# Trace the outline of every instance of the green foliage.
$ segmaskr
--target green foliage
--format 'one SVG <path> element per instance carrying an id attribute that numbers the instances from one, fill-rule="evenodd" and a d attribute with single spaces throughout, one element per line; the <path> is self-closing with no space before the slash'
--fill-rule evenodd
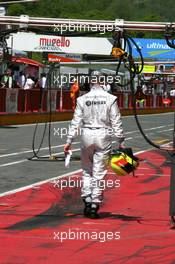
<path id="1" fill-rule="evenodd" d="M 175 7 L 174 0 L 165 0 L 167 1 L 159 0 L 97 0 L 41 0 L 37 3 L 23 4 L 18 4 L 10 5 L 8 9 L 8 15 L 13 15 L 27 14 L 30 16 L 43 17 L 47 17 L 77 19 L 91 19 L 114 20 L 118 18 L 130 21 L 158 21 L 163 22 L 165 21 L 170 22 L 174 21 Z M 135 36 L 145 37 L 148 36 L 150 37 L 161 36 L 160 33 L 140 32 L 135 32 Z"/>
<path id="2" fill-rule="evenodd" d="M 26 13 L 26 10 L 24 6 L 20 4 L 14 4 L 10 6 L 9 5 L 8 12 L 9 14 L 13 16 L 18 16 L 22 14 Z"/>
<path id="3" fill-rule="evenodd" d="M 32 56 L 31 57 L 32 59 L 40 62 L 43 63 L 42 53 L 38 52 L 32 52 Z"/>

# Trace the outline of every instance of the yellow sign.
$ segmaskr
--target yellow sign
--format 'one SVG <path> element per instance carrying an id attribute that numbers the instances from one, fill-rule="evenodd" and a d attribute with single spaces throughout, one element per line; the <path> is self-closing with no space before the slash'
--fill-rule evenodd
<path id="1" fill-rule="evenodd" d="M 143 73 L 151 73 L 155 72 L 155 65 L 144 65 L 142 72 Z M 141 66 L 138 67 L 141 68 Z"/>

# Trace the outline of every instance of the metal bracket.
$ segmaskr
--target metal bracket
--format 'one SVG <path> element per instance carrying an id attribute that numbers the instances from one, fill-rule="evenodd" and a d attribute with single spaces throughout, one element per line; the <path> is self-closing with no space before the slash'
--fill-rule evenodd
<path id="1" fill-rule="evenodd" d="M 114 31 L 122 31 L 123 33 L 124 25 L 124 19 L 116 19 L 115 22 L 114 26 L 115 25 Z"/>
<path id="2" fill-rule="evenodd" d="M 20 29 L 24 29 L 28 28 L 29 18 L 29 16 L 27 15 L 21 15 L 20 18 L 20 22 L 19 27 Z"/>

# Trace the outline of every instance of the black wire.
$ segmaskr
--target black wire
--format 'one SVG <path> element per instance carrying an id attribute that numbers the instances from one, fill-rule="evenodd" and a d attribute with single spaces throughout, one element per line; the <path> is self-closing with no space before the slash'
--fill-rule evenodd
<path id="1" fill-rule="evenodd" d="M 148 143 L 154 147 L 159 149 L 161 148 L 160 146 L 156 144 L 147 137 L 143 130 L 139 120 L 138 117 L 136 105 L 136 95 L 134 89 L 134 84 L 132 80 L 131 85 L 131 89 L 133 101 L 133 109 L 135 120 L 140 132 L 144 138 Z"/>
<path id="2" fill-rule="evenodd" d="M 134 88 L 134 81 L 132 73 L 132 71 L 130 71 L 130 81 L 131 79 L 130 85 L 133 101 L 133 109 L 135 120 L 140 132 L 144 138 L 147 142 L 148 143 L 154 147 L 158 149 L 166 151 L 170 156 L 174 155 L 175 154 L 171 154 L 168 150 L 162 149 L 160 145 L 156 144 L 151 140 L 149 139 L 143 130 L 139 120 L 138 117 L 136 103 L 136 94 Z M 130 39 L 132 43 L 133 43 L 137 50 L 140 56 L 141 60 L 141 65 L 140 70 L 138 70 L 137 69 L 136 74 L 140 74 L 141 73 L 143 69 L 144 63 L 143 57 L 140 49 L 137 44 L 131 37 L 127 35 L 127 39 Z M 167 40 L 167 44 L 175 48 L 175 45 L 169 42 L 169 40 L 168 36 L 165 36 L 166 40 Z M 129 48 L 129 52 L 130 50 L 130 42 L 128 42 Z M 133 65 L 130 65 L 130 69 L 132 66 Z"/>
<path id="3" fill-rule="evenodd" d="M 173 28 L 172 29 L 172 24 L 169 25 L 167 25 L 165 31 L 164 35 L 167 45 L 172 48 L 175 49 L 174 39 L 171 38 L 175 37 L 175 32 Z"/>
<path id="4" fill-rule="evenodd" d="M 52 111 L 51 96 L 51 87 L 52 89 L 51 85 L 52 81 L 51 82 L 52 75 L 54 71 L 55 67 L 55 64 L 54 64 L 51 66 L 50 77 L 48 80 L 48 84 L 49 100 L 49 126 L 48 137 L 48 141 L 49 153 L 50 157 L 52 156 L 51 145 L 51 129 L 52 115 Z"/>
<path id="5" fill-rule="evenodd" d="M 50 68 L 46 78 L 46 85 L 49 95 L 49 130 L 48 135 L 49 153 L 50 157 L 52 155 L 51 150 L 51 139 L 50 141 L 51 133 L 51 119 L 52 115 L 51 106 L 51 91 L 50 93 L 51 87 L 51 77 L 55 66 L 53 63 Z M 38 127 L 38 122 L 37 120 L 36 125 L 34 131 L 32 142 L 32 145 L 33 157 L 29 158 L 31 161 L 34 158 L 40 159 L 45 157 L 41 156 L 38 155 L 43 144 L 47 129 L 48 122 L 46 120 L 45 124 L 42 137 L 41 136 L 41 140 L 38 148 L 36 151 L 35 144 L 36 138 Z"/>
<path id="6" fill-rule="evenodd" d="M 142 72 L 144 65 L 144 61 L 143 56 L 141 50 L 138 45 L 133 38 L 132 38 L 128 35 L 126 35 L 127 37 L 133 44 L 136 48 L 136 49 L 139 54 L 141 61 L 141 65 L 140 70 L 138 67 L 137 72 L 137 74 L 140 74 Z"/>
<path id="7" fill-rule="evenodd" d="M 136 123 L 140 132 L 144 138 L 149 144 L 158 149 L 164 150 L 165 152 L 165 149 L 162 149 L 161 146 L 160 146 L 156 144 L 150 139 L 147 136 L 143 130 L 139 120 L 138 117 L 136 103 L 136 95 L 134 87 L 134 80 L 135 76 L 141 73 L 143 69 L 144 64 L 144 60 L 140 49 L 137 44 L 129 35 L 125 34 L 123 34 L 123 36 L 127 44 L 129 51 L 128 59 L 129 65 L 128 69 L 130 74 L 130 82 L 129 80 L 132 95 L 133 101 L 133 111 Z M 136 66 L 136 65 L 133 60 L 132 54 L 132 50 L 131 41 L 136 48 L 141 60 L 141 66 L 139 70 Z M 122 60 L 124 58 L 121 58 L 121 62 Z M 168 154 L 171 154 L 168 152 L 167 150 Z M 128 83 L 127 84 L 128 86 Z"/>
<path id="8" fill-rule="evenodd" d="M 47 121 L 45 124 L 42 139 L 41 137 L 41 141 L 37 150 L 36 152 L 35 149 L 35 143 L 36 137 L 38 126 L 38 121 L 37 121 L 35 126 L 32 142 L 32 146 L 33 156 L 30 158 L 28 159 L 31 160 L 34 158 L 40 158 L 38 155 L 39 152 L 42 146 L 44 139 L 47 127 Z"/>
<path id="9" fill-rule="evenodd" d="M 132 80 L 131 85 L 131 89 L 133 101 L 133 111 L 135 120 L 141 134 L 144 138 L 148 144 L 149 143 L 152 146 L 160 150 L 166 151 L 169 155 L 170 156 L 172 157 L 174 154 L 171 154 L 168 150 L 161 148 L 161 146 L 156 144 L 150 139 L 148 137 L 145 133 L 144 130 L 143 130 L 138 117 L 136 105 L 136 95 L 134 89 L 134 84 Z"/>
<path id="10" fill-rule="evenodd" d="M 0 32 L 0 39 L 2 37 L 6 37 L 10 34 L 15 33 L 19 31 L 18 29 L 11 29 L 7 30 L 4 30 Z"/>
<path id="11" fill-rule="evenodd" d="M 144 60 L 140 49 L 136 42 L 127 34 L 124 33 L 122 37 L 124 38 L 124 46 L 127 47 L 128 47 L 128 62 L 129 64 L 127 68 L 129 71 L 130 75 L 130 79 L 128 83 L 124 85 L 119 84 L 121 85 L 119 86 L 125 86 L 129 84 L 130 84 L 131 91 L 133 100 L 133 111 L 136 123 L 138 127 L 140 132 L 144 138 L 149 144 L 158 149 L 162 149 L 160 148 L 162 147 L 156 144 L 151 140 L 150 140 L 144 132 L 138 118 L 136 103 L 136 94 L 134 88 L 134 80 L 135 76 L 141 73 L 143 69 L 144 65 Z M 132 54 L 132 48 L 131 41 L 136 48 L 141 60 L 141 65 L 140 69 L 137 67 L 134 61 Z M 116 71 L 116 73 L 117 75 L 122 61 L 125 63 L 126 63 L 126 58 L 123 56 L 121 56 Z"/>
<path id="12" fill-rule="evenodd" d="M 160 149 L 160 146 L 151 141 L 146 135 L 143 130 L 138 118 L 136 104 L 136 94 L 134 88 L 134 79 L 136 75 L 141 73 L 143 69 L 144 63 L 143 57 L 140 49 L 135 41 L 127 34 L 126 35 L 123 31 L 123 34 L 117 34 L 116 37 L 120 39 L 116 40 L 118 39 L 115 39 L 113 48 L 114 47 L 116 47 L 121 48 L 120 43 L 121 43 L 120 38 L 122 37 L 124 40 L 124 48 L 125 54 L 121 56 L 120 55 L 119 62 L 119 63 L 116 70 L 116 75 L 118 74 L 122 61 L 125 65 L 126 67 L 126 62 L 130 63 L 129 64 L 127 67 L 128 70 L 130 74 L 130 80 L 125 84 L 124 85 L 120 84 L 119 86 L 125 86 L 129 84 L 130 84 L 131 91 L 133 100 L 133 111 L 137 126 L 138 126 L 140 132 L 146 141 L 151 145 L 156 148 Z M 132 47 L 131 42 L 136 47 L 137 51 L 139 54 L 141 61 L 141 65 L 140 69 L 138 69 L 134 61 L 132 54 Z M 125 55 L 127 52 L 128 54 L 126 57 Z M 126 51 L 126 48 L 128 48 L 128 51 Z"/>
<path id="13" fill-rule="evenodd" d="M 119 58 L 119 62 L 116 69 L 116 75 L 118 75 L 119 70 L 123 61 L 124 65 L 124 67 L 129 71 L 130 75 L 130 79 L 127 83 L 123 84 L 120 84 L 119 82 L 118 86 L 123 87 L 128 86 L 134 79 L 136 75 L 137 74 L 141 73 L 142 69 L 143 71 L 144 62 L 142 54 L 140 49 L 136 42 L 130 36 L 124 32 L 119 34 L 118 33 L 113 36 L 114 40 L 114 44 L 113 47 L 117 47 L 122 49 L 125 53 L 121 56 Z M 132 47 L 131 43 L 134 45 L 139 55 L 141 63 L 141 65 L 140 69 L 139 69 L 137 64 L 136 64 L 132 55 Z M 123 49 L 121 46 L 121 39 L 123 39 Z"/>

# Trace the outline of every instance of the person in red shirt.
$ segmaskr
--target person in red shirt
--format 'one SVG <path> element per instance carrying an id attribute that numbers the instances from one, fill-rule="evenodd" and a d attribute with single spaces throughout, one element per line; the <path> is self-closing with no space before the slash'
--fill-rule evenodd
<path id="1" fill-rule="evenodd" d="M 76 105 L 76 100 L 78 96 L 79 92 L 79 85 L 77 81 L 75 80 L 74 84 L 71 86 L 70 92 L 70 96 L 72 100 L 72 108 L 74 112 Z"/>

